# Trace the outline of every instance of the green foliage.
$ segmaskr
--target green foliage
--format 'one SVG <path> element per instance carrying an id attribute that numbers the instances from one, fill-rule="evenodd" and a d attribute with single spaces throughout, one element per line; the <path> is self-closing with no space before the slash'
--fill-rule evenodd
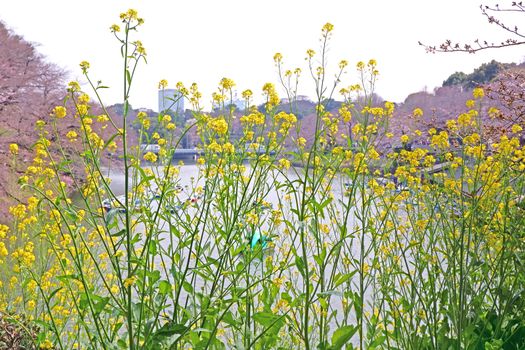
<path id="1" fill-rule="evenodd" d="M 455 72 L 444 81 L 442 85 L 445 86 L 462 86 L 466 88 L 471 89 L 476 87 L 481 86 L 492 81 L 501 71 L 510 67 L 515 66 L 515 64 L 509 64 L 501 63 L 493 60 L 488 63 L 483 64 L 479 67 L 475 69 L 472 73 L 468 74 L 461 72 Z"/>

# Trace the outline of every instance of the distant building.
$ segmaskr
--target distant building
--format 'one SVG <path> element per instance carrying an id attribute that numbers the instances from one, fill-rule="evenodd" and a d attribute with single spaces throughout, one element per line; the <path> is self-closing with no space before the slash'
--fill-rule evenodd
<path id="1" fill-rule="evenodd" d="M 293 99 L 296 101 L 306 101 L 310 102 L 311 101 L 309 97 L 305 95 L 298 95 Z M 288 98 L 282 98 L 280 102 L 282 103 L 280 104 L 285 104 L 290 103 L 290 99 Z"/>
<path id="2" fill-rule="evenodd" d="M 158 104 L 159 112 L 170 112 L 181 115 L 184 113 L 184 97 L 182 97 L 179 91 L 175 89 L 164 89 L 158 91 Z"/>

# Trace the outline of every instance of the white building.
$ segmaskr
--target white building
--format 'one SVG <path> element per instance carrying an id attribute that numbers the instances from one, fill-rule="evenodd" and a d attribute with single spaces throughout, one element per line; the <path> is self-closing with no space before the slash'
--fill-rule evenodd
<path id="1" fill-rule="evenodd" d="M 164 89 L 158 91 L 158 104 L 159 112 L 166 112 L 170 111 L 177 114 L 182 115 L 184 112 L 184 97 L 182 97 L 179 91 L 175 89 Z"/>

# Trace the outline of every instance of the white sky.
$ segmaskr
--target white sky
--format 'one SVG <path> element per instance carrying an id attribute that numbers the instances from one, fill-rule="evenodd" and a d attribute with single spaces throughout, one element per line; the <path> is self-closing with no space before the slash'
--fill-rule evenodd
<path id="1" fill-rule="evenodd" d="M 204 95 L 204 101 L 209 107 L 212 93 L 223 76 L 235 80 L 239 93 L 249 87 L 259 96 L 262 85 L 268 81 L 277 83 L 277 75 L 273 60 L 274 52 L 282 52 L 286 66 L 290 68 L 300 67 L 306 71 L 305 52 L 308 47 L 318 51 L 320 30 L 324 23 L 331 22 L 335 26 L 329 52 L 329 62 L 335 70 L 339 61 L 344 58 L 350 62 L 348 73 L 343 81 L 345 86 L 356 83 L 355 63 L 360 60 L 377 59 L 380 73 L 376 91 L 387 100 L 402 102 L 408 94 L 427 88 L 430 92 L 455 71 L 471 72 L 477 66 L 492 59 L 504 62 L 521 62 L 525 56 L 521 47 L 483 51 L 474 55 L 465 53 L 429 54 L 417 44 L 418 40 L 431 44 L 438 44 L 448 38 L 462 42 L 477 38 L 485 38 L 495 42 L 507 36 L 489 22 L 480 13 L 478 0 L 404 0 L 400 1 L 384 0 L 365 1 L 345 0 L 268 0 L 260 1 L 250 0 L 136 1 L 94 0 L 83 2 L 67 0 L 0 0 L 0 20 L 27 40 L 39 44 L 39 50 L 52 61 L 70 71 L 70 80 L 83 78 L 78 65 L 84 59 L 91 63 L 90 73 L 93 80 L 101 80 L 112 89 L 103 91 L 104 101 L 109 104 L 122 101 L 120 45 L 109 31 L 109 25 L 119 22 L 118 14 L 133 7 L 145 21 L 135 38 L 142 41 L 148 53 L 148 64 L 141 66 L 131 95 L 131 103 L 134 108 L 145 107 L 157 110 L 157 84 L 160 79 L 167 79 L 172 88 L 178 80 L 188 85 L 196 81 Z M 299 94 L 314 95 L 308 74 L 303 74 Z"/>

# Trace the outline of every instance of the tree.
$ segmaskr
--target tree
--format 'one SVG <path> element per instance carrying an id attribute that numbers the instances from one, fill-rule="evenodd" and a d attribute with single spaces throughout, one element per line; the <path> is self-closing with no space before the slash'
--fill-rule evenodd
<path id="1" fill-rule="evenodd" d="M 508 64 L 502 63 L 492 60 L 491 62 L 482 64 L 481 66 L 477 68 L 470 74 L 466 74 L 462 72 L 456 72 L 450 76 L 443 82 L 443 86 L 449 86 L 460 85 L 470 89 L 491 82 L 502 71 L 511 67 L 515 66 L 515 64 Z"/>
<path id="2" fill-rule="evenodd" d="M 442 86 L 448 86 L 463 85 L 467 79 L 467 75 L 463 72 L 456 72 L 451 75 L 443 82 Z"/>
<path id="3" fill-rule="evenodd" d="M 502 16 L 506 13 L 516 13 L 525 14 L 525 6 L 521 1 L 517 2 L 513 1 L 509 7 L 501 7 L 498 5 L 493 6 L 481 5 L 479 6 L 483 16 L 485 16 L 490 24 L 495 24 L 500 29 L 509 33 L 512 36 L 506 40 L 499 43 L 490 42 L 486 40 L 476 39 L 472 44 L 464 44 L 456 43 L 451 40 L 447 40 L 443 43 L 437 46 L 429 45 L 419 42 L 419 45 L 424 46 L 428 52 L 434 53 L 437 52 L 463 52 L 474 53 L 483 50 L 496 48 L 500 48 L 525 44 L 525 32 L 520 31 L 517 25 L 510 25 L 500 18 Z"/>
<path id="4" fill-rule="evenodd" d="M 64 71 L 55 65 L 47 62 L 44 59 L 35 49 L 33 45 L 27 42 L 21 37 L 14 34 L 6 28 L 4 24 L 0 22 L 0 112 L 4 111 L 11 106 L 16 106 L 21 107 L 26 106 L 30 107 L 28 111 L 25 107 L 24 112 L 40 113 L 38 106 L 49 106 L 50 103 L 54 103 L 59 94 L 63 94 L 62 87 L 62 83 L 64 75 Z"/>
<path id="5" fill-rule="evenodd" d="M 16 143 L 20 148 L 20 159 L 24 162 L 29 160 L 31 156 L 31 148 L 35 141 L 35 124 L 38 119 L 47 119 L 52 108 L 60 103 L 64 95 L 63 80 L 65 75 L 64 71 L 57 66 L 46 61 L 42 55 L 38 53 L 33 45 L 9 30 L 4 24 L 0 21 L 0 199 L 4 204 L 0 209 L 0 222 L 4 221 L 6 217 L 8 206 L 21 199 L 21 194 L 16 183 L 25 165 L 20 163 L 14 166 L 10 154 L 5 151 L 10 143 Z"/>

